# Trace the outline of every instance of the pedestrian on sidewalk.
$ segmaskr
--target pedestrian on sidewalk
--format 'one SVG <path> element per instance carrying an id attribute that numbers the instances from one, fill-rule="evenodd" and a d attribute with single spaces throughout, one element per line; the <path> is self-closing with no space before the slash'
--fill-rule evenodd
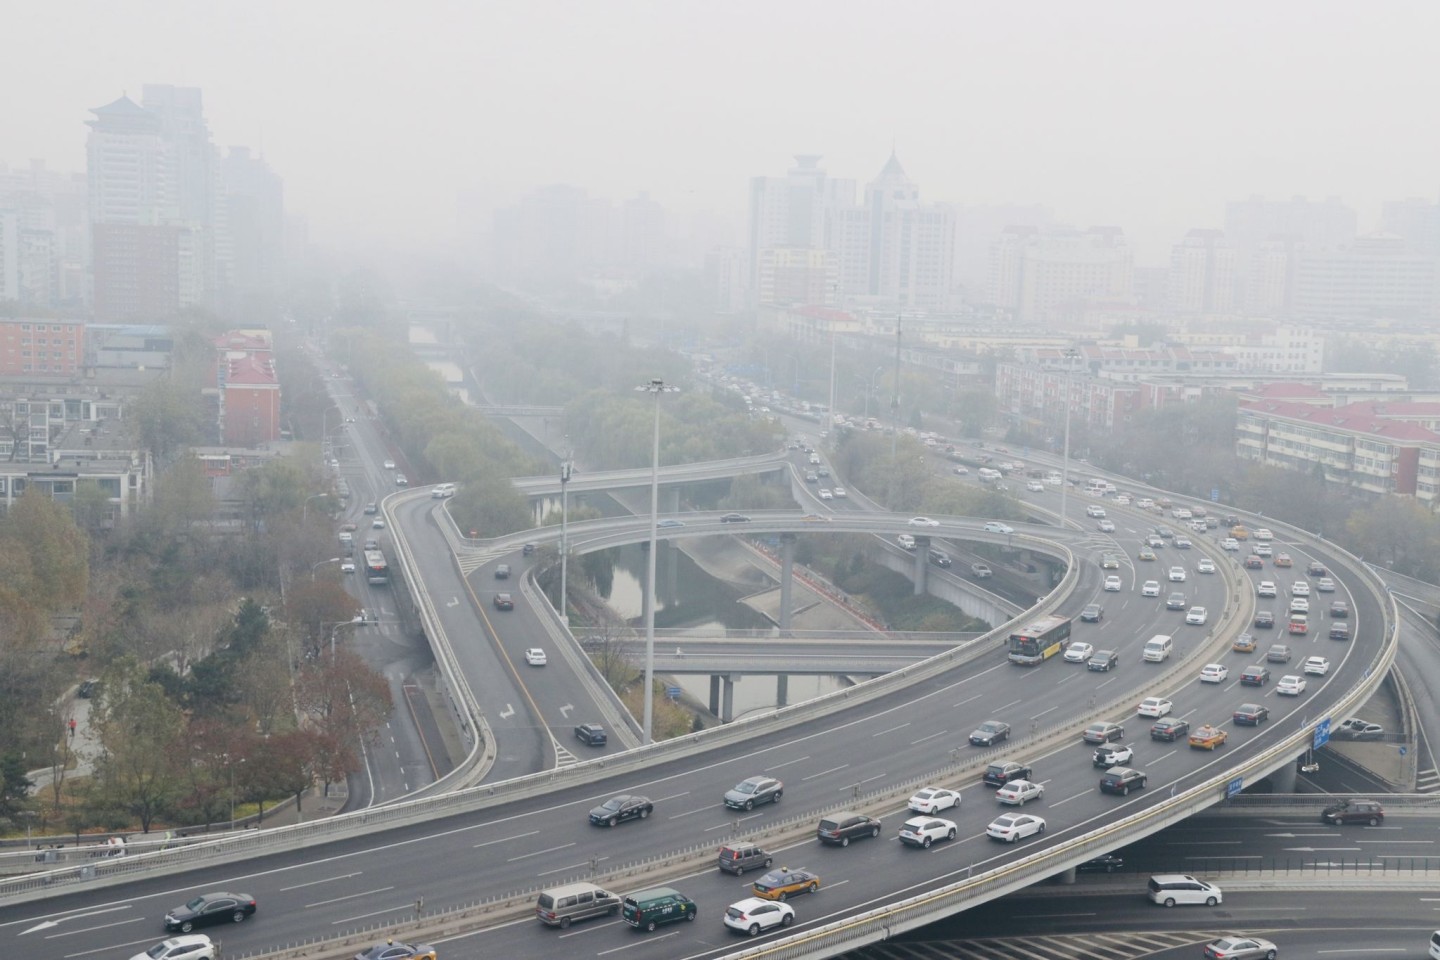
<path id="1" fill-rule="evenodd" d="M 68 723 L 70 738 L 73 739 L 76 731 L 77 721 L 73 717 L 69 719 Z"/>

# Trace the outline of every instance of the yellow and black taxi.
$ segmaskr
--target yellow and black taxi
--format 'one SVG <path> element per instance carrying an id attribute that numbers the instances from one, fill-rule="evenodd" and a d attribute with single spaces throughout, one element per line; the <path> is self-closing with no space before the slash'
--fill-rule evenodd
<path id="1" fill-rule="evenodd" d="M 814 893 L 820 888 L 820 879 L 817 874 L 807 870 L 794 870 L 784 867 L 768 872 L 752 883 L 752 889 L 756 896 L 764 899 L 784 901 L 794 895 Z"/>
<path id="2" fill-rule="evenodd" d="M 1189 735 L 1188 742 L 1190 747 L 1213 750 L 1225 743 L 1228 737 L 1227 731 L 1214 726 L 1206 724 L 1198 727 Z"/>
<path id="3" fill-rule="evenodd" d="M 1246 633 L 1242 633 L 1237 636 L 1232 644 L 1232 652 L 1253 653 L 1256 649 L 1256 642 L 1252 634 Z"/>

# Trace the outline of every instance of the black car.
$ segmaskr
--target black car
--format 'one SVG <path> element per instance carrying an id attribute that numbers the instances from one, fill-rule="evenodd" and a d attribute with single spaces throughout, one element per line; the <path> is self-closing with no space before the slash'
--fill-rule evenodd
<path id="1" fill-rule="evenodd" d="M 166 914 L 164 922 L 166 930 L 187 933 L 196 927 L 229 922 L 240 922 L 255 914 L 257 907 L 256 901 L 250 895 L 221 892 L 215 892 L 198 896 L 179 907 L 173 909 Z"/>
<path id="2" fill-rule="evenodd" d="M 1103 607 L 1097 603 L 1092 603 L 1085 606 L 1082 610 L 1080 615 L 1080 619 L 1085 622 L 1098 622 L 1103 618 L 1104 612 Z"/>
<path id="3" fill-rule="evenodd" d="M 1124 859 L 1114 854 L 1105 854 L 1077 865 L 1076 869 L 1078 873 L 1111 873 L 1124 868 Z"/>
<path id="4" fill-rule="evenodd" d="M 573 730 L 577 739 L 589 746 L 604 746 L 608 741 L 608 737 L 604 727 L 599 724 L 589 723 L 577 725 Z"/>
<path id="5" fill-rule="evenodd" d="M 1030 780 L 1033 770 L 1029 765 L 1011 761 L 1001 761 L 988 765 L 985 772 L 982 776 L 982 782 L 988 786 L 1000 787 L 1016 780 Z"/>
<path id="6" fill-rule="evenodd" d="M 1183 592 L 1173 592 L 1168 595 L 1166 602 L 1166 608 L 1169 610 L 1185 610 L 1188 606 L 1186 597 Z"/>
<path id="7" fill-rule="evenodd" d="M 412 944 L 391 940 L 383 944 L 377 944 L 355 956 L 355 960 L 435 960 L 437 952 L 435 947 L 425 944 Z"/>
<path id="8" fill-rule="evenodd" d="M 1147 775 L 1137 769 L 1126 767 L 1116 767 L 1109 770 L 1099 779 L 1099 789 L 1105 793 L 1115 793 L 1125 796 L 1133 789 L 1138 790 L 1146 787 L 1148 780 Z"/>
<path id="9" fill-rule="evenodd" d="M 646 797 L 635 795 L 616 795 L 589 812 L 589 819 L 592 824 L 614 827 L 619 822 L 631 819 L 646 819 L 653 810 L 653 803 Z"/>
<path id="10" fill-rule="evenodd" d="M 730 523 L 749 522 L 752 517 L 736 513 L 729 513 L 721 516 L 718 520 L 722 523 Z"/>
<path id="11" fill-rule="evenodd" d="M 1241 685 L 1260 686 L 1265 685 L 1270 679 L 1271 675 L 1269 669 L 1262 666 L 1253 666 L 1245 669 L 1241 674 L 1240 681 Z"/>
<path id="12" fill-rule="evenodd" d="M 494 594 L 493 604 L 497 610 L 510 611 L 514 607 L 512 595 L 507 592 Z"/>
<path id="13" fill-rule="evenodd" d="M 1000 721 L 988 720 L 969 735 L 969 743 L 978 746 L 991 746 L 1008 739 L 1010 731 L 1010 725 Z"/>
<path id="14" fill-rule="evenodd" d="M 1336 600 L 1331 603 L 1329 610 L 1329 614 L 1331 618 L 1342 619 L 1349 617 L 1349 608 L 1347 602 L 1342 600 Z"/>
<path id="15" fill-rule="evenodd" d="M 1166 717 L 1157 721 L 1150 727 L 1150 737 L 1155 740 L 1173 742 L 1187 736 L 1190 726 L 1186 720 L 1170 717 Z"/>
<path id="16" fill-rule="evenodd" d="M 1350 639 L 1349 623 L 1345 622 L 1339 622 L 1330 624 L 1328 635 L 1329 639 L 1345 641 Z"/>
<path id="17" fill-rule="evenodd" d="M 1087 671 L 1108 672 L 1119 664 L 1118 652 L 1113 650 L 1097 650 L 1087 662 Z"/>
<path id="18" fill-rule="evenodd" d="M 1269 713 L 1268 708 L 1262 705 L 1253 703 L 1244 703 L 1233 713 L 1232 718 L 1235 724 L 1258 726 L 1267 720 Z"/>
<path id="19" fill-rule="evenodd" d="M 496 565 L 494 572 L 494 579 L 508 579 L 511 575 L 511 566 L 507 563 L 501 563 Z"/>
<path id="20" fill-rule="evenodd" d="M 849 811 L 822 818 L 817 827 L 817 838 L 822 842 L 848 846 L 851 840 L 867 837 L 879 837 L 883 826 L 881 820 Z"/>
<path id="21" fill-rule="evenodd" d="M 1272 629 L 1275 623 L 1274 612 L 1266 611 L 1260 611 L 1255 614 L 1253 622 L 1254 627 L 1264 629 Z"/>

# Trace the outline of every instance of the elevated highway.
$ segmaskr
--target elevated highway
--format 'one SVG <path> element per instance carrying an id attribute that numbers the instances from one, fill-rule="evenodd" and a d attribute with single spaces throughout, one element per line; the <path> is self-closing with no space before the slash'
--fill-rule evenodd
<path id="1" fill-rule="evenodd" d="M 411 916 L 416 895 L 430 915 L 480 901 L 491 918 L 524 916 L 527 889 L 589 875 L 627 890 L 669 875 L 700 903 L 702 923 L 641 938 L 604 921 L 570 932 L 563 950 L 578 956 L 713 957 L 735 954 L 738 947 L 720 934 L 717 912 L 743 894 L 735 880 L 700 870 L 721 836 L 753 836 L 826 877 L 822 898 L 798 903 L 800 921 L 783 941 L 765 941 L 740 951 L 747 955 L 821 958 L 1011 891 L 1223 800 L 1231 785 L 1288 768 L 1311 741 L 1318 720 L 1345 712 L 1375 687 L 1393 655 L 1392 604 L 1371 576 L 1327 545 L 1289 538 L 1291 555 L 1319 557 L 1337 571 L 1354 608 L 1355 641 L 1335 646 L 1311 636 L 1303 642 L 1330 655 L 1333 669 L 1298 700 L 1194 681 L 1198 664 L 1212 659 L 1242 666 L 1248 659 L 1227 653 L 1229 636 L 1247 624 L 1254 581 L 1225 557 L 1215 578 L 1193 577 L 1188 588 L 1216 617 L 1204 628 L 1184 628 L 1158 603 L 1134 590 L 1144 575 L 1130 563 L 1119 595 L 1100 591 L 1101 570 L 1069 558 L 1086 536 L 1024 526 L 998 539 L 1067 559 L 1067 577 L 1033 612 L 1073 613 L 1092 598 L 1106 601 L 1106 620 L 1077 628 L 1077 638 L 1120 650 L 1122 668 L 1109 675 L 1054 662 L 1029 670 L 1005 664 L 994 635 L 830 697 L 672 742 L 361 815 L 96 867 L 93 878 L 70 874 L 1 886 L 0 936 L 20 936 L 37 922 L 67 924 L 64 954 L 115 948 L 113 928 L 69 920 L 91 910 L 121 910 L 134 923 L 150 924 L 186 890 L 219 883 L 246 888 L 265 904 L 260 920 L 229 932 L 227 954 L 375 923 L 394 925 Z M 892 841 L 870 841 L 845 851 L 816 847 L 809 838 L 818 813 L 856 804 L 885 817 L 885 837 L 892 837 L 906 796 L 928 779 L 964 787 L 960 839 L 925 853 L 904 850 Z M 1046 785 L 1046 833 L 1015 848 L 994 846 L 982 833 L 995 811 L 988 791 L 972 786 L 986 762 L 1004 754 L 1030 760 Z M 1222 723 L 1239 699 L 1259 696 L 1272 706 L 1272 723 L 1257 730 L 1232 730 L 1230 744 L 1214 754 L 1135 739 L 1134 701 L 1150 692 L 1172 696 L 1181 716 Z M 1097 795 L 1088 750 L 1077 743 L 1079 728 L 1095 717 L 1129 722 L 1150 789 L 1124 799 Z M 527 923 L 499 925 L 468 938 L 478 955 L 552 956 L 558 934 Z M 655 818 L 606 832 L 585 825 L 584 810 L 613 792 L 645 792 L 658 804 Z M 784 804 L 743 814 L 724 811 L 717 799 L 735 780 L 767 770 L 787 781 Z M 756 516 L 754 529 L 897 533 L 909 526 L 896 517 L 820 521 Z M 576 547 L 589 549 L 645 539 L 647 523 L 603 520 L 577 534 Z M 967 731 L 991 716 L 1012 723 L 1013 739 L 995 751 L 966 748 Z M 1172 664 L 1141 666 L 1137 653 L 1150 633 L 1175 633 L 1179 651 Z M 733 533 L 732 526 L 686 516 L 684 526 L 661 530 L 666 538 Z M 930 535 L 985 539 L 979 523 L 951 518 Z M 433 553 L 441 533 L 423 522 L 412 526 L 416 555 Z M 538 687 L 530 694 L 545 711 L 548 695 Z M 29 909 L 17 901 L 36 896 L 47 902 Z M 39 955 L 19 940 L 12 950 Z"/>

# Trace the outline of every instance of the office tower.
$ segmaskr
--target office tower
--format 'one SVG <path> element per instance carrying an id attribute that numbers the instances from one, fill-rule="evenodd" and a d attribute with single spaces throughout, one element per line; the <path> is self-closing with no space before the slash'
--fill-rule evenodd
<path id="1" fill-rule="evenodd" d="M 1191 229 L 1181 242 L 1172 248 L 1167 287 L 1166 307 L 1171 314 L 1192 315 L 1226 314 L 1234 311 L 1237 282 L 1236 255 L 1223 233 L 1213 229 Z"/>

